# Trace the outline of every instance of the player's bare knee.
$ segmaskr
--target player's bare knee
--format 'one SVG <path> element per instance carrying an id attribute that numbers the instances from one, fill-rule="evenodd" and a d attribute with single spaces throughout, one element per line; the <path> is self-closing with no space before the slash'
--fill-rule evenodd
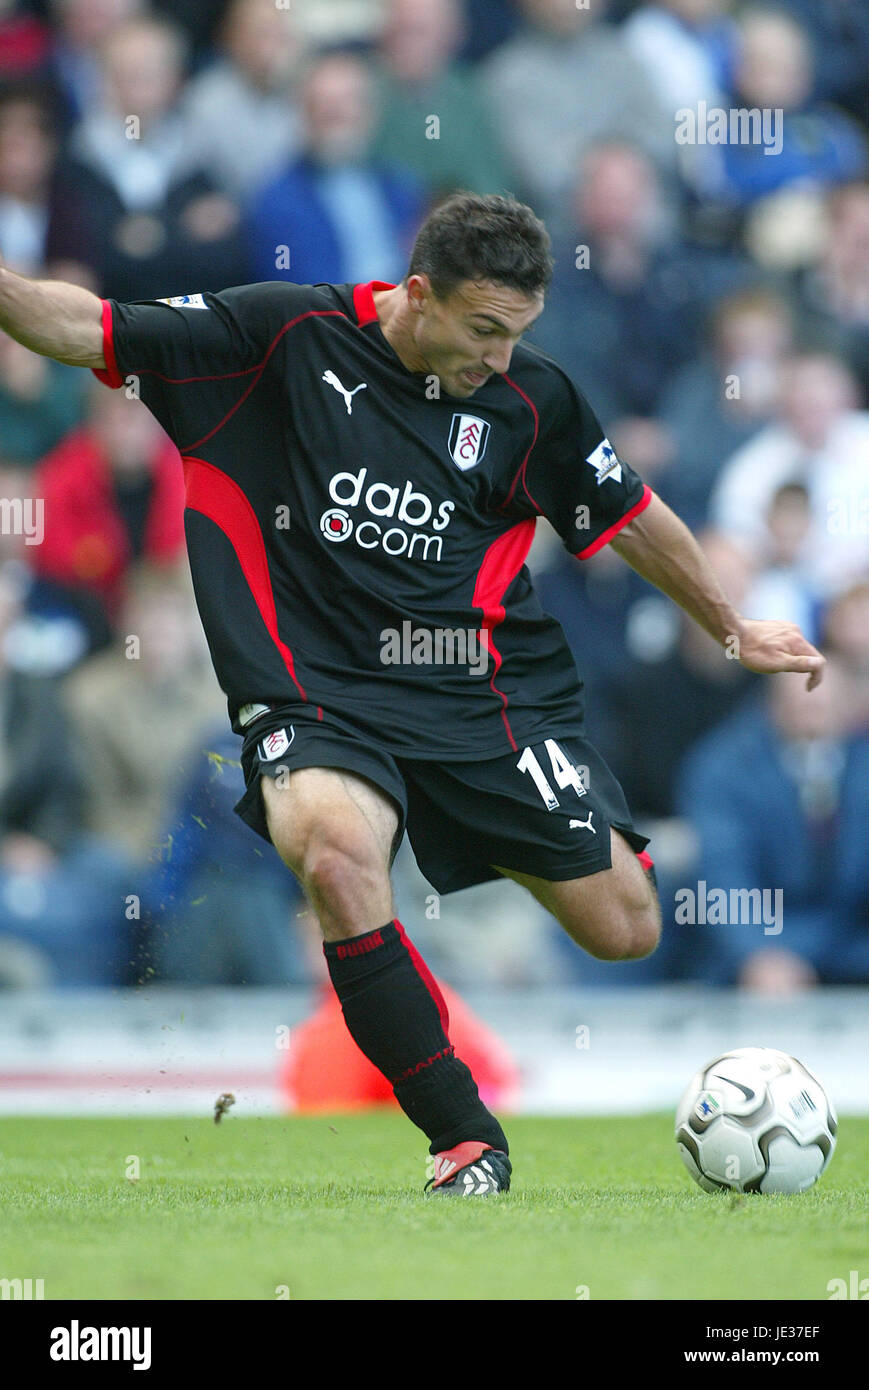
<path id="1" fill-rule="evenodd" d="M 336 844 L 333 840 L 316 838 L 308 845 L 297 872 L 302 884 L 321 920 L 327 918 L 334 923 L 345 923 L 350 936 L 366 928 L 358 925 L 361 915 L 371 902 L 388 899 L 388 874 L 371 848 L 350 844 Z M 388 911 L 385 907 L 380 915 Z"/>
<path id="2" fill-rule="evenodd" d="M 597 959 L 614 962 L 641 959 L 653 953 L 660 941 L 660 914 L 656 902 L 645 905 L 642 909 L 615 911 L 592 938 L 584 940 L 585 949 Z"/>
<path id="3" fill-rule="evenodd" d="M 661 913 L 657 894 L 646 876 L 623 910 L 624 923 L 621 937 L 626 946 L 622 959 L 642 959 L 652 954 L 659 943 L 661 932 Z"/>
<path id="4" fill-rule="evenodd" d="M 643 914 L 632 919 L 630 946 L 630 953 L 627 959 L 642 959 L 652 954 L 659 944 L 661 933 L 661 914 L 656 900 Z"/>
<path id="5" fill-rule="evenodd" d="M 366 856 L 354 854 L 348 846 L 318 839 L 308 846 L 302 860 L 300 874 L 306 888 L 315 897 L 325 899 L 344 898 L 359 892 L 365 879 L 373 878 L 372 867 Z"/>
<path id="6" fill-rule="evenodd" d="M 661 932 L 661 909 L 656 891 L 645 872 L 637 873 L 638 866 L 635 861 L 631 864 L 632 872 L 624 887 L 620 913 L 621 921 L 618 937 L 622 950 L 617 959 L 642 959 L 653 953 L 659 943 Z"/>

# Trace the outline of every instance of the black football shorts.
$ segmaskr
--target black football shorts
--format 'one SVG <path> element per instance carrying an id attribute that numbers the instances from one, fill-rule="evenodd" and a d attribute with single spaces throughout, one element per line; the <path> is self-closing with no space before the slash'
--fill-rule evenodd
<path id="1" fill-rule="evenodd" d="M 638 854 L 649 842 L 634 829 L 622 789 L 600 755 L 582 734 L 544 738 L 523 749 L 474 762 L 440 762 L 394 757 L 339 717 L 324 712 L 321 720 L 310 705 L 293 704 L 270 708 L 246 727 L 241 757 L 247 790 L 234 809 L 260 836 L 271 843 L 259 786 L 261 776 L 279 777 L 303 767 L 332 767 L 363 777 L 390 797 L 400 817 L 391 855 L 393 859 L 406 829 L 420 870 L 437 892 L 444 894 L 500 877 L 492 865 L 554 881 L 583 877 L 611 867 L 609 827 L 616 828 Z"/>

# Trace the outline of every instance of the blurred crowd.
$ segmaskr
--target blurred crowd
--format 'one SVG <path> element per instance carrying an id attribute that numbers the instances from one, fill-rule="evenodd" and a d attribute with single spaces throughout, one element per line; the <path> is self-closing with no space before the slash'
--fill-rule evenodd
<path id="1" fill-rule="evenodd" d="M 504 882 L 437 902 L 404 848 L 395 866 L 399 907 L 432 968 L 454 984 L 624 983 L 676 979 L 785 992 L 819 983 L 869 982 L 869 5 L 863 0 L 781 0 L 773 5 L 721 0 L 314 0 L 0 0 L 0 252 L 16 271 L 74 281 L 120 301 L 161 297 L 263 280 L 398 281 L 421 218 L 453 189 L 513 193 L 532 204 L 551 230 L 557 266 L 547 308 L 529 338 L 571 372 L 618 450 L 697 534 L 728 595 L 747 616 L 793 620 L 830 658 L 827 681 L 810 695 L 800 677 L 755 678 L 606 549 L 580 565 L 543 529 L 531 557 L 543 605 L 562 622 L 586 685 L 589 731 L 621 781 L 656 860 L 664 912 L 664 944 L 647 962 L 616 967 L 583 957 L 529 899 Z M 141 403 L 0 338 L 0 983 L 308 983 L 319 976 L 313 930 L 294 880 L 231 810 L 242 789 L 238 752 L 199 628 L 183 551 L 183 485 L 176 451 Z M 783 890 L 784 926 L 680 921 L 679 888 Z M 741 139 L 718 139 L 731 111 L 747 112 Z"/>

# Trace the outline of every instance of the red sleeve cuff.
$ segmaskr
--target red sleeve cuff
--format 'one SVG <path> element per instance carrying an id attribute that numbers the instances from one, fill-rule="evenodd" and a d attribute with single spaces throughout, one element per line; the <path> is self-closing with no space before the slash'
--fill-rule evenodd
<path id="1" fill-rule="evenodd" d="M 599 537 L 583 550 L 576 553 L 576 558 L 582 560 L 587 559 L 610 542 L 613 537 L 648 506 L 653 496 L 652 490 L 648 485 L 644 485 L 643 495 L 639 501 L 615 523 L 602 533 Z"/>
<path id="2" fill-rule="evenodd" d="M 115 389 L 123 385 L 123 379 L 119 372 L 116 361 L 113 337 L 113 322 L 111 304 L 109 300 L 102 300 L 102 309 L 103 353 L 106 365 L 105 369 L 92 369 L 97 379 Z"/>

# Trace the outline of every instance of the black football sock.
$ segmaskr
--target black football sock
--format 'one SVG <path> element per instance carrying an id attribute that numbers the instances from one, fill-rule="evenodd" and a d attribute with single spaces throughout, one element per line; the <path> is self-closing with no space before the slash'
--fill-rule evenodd
<path id="1" fill-rule="evenodd" d="M 381 928 L 342 941 L 324 942 L 324 952 L 333 985 L 339 998 L 348 1029 L 362 1052 L 391 1082 L 396 1099 L 410 1120 L 428 1135 L 432 1155 L 469 1140 L 479 1140 L 507 1153 L 507 1140 L 497 1120 L 482 1103 L 470 1069 L 456 1057 L 448 1036 L 448 1016 L 442 993 L 397 918 Z"/>

